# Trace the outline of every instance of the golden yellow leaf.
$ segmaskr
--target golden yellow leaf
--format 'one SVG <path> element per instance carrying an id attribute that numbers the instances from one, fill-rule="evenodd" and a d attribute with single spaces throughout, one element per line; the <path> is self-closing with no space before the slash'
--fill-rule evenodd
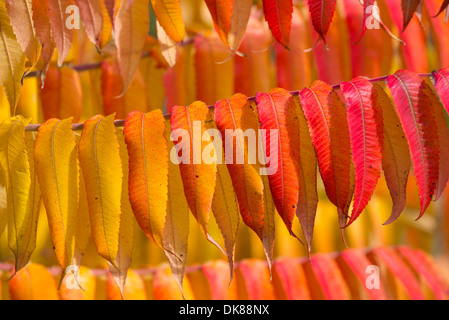
<path id="1" fill-rule="evenodd" d="M 168 36 L 175 42 L 179 42 L 183 40 L 185 36 L 185 29 L 180 5 L 179 0 L 151 0 L 156 17 L 159 23 L 165 31 Z"/>
<path id="2" fill-rule="evenodd" d="M 120 157 L 122 165 L 122 174 L 123 172 L 121 199 L 121 208 L 119 220 L 120 225 L 118 239 L 118 249 L 114 263 L 109 263 L 109 268 L 112 276 L 119 287 L 122 297 L 125 297 L 125 286 L 129 267 L 131 263 L 131 258 L 133 246 L 134 229 L 134 224 L 133 213 L 129 199 L 128 181 L 129 175 L 129 169 L 128 165 L 129 161 L 127 148 L 125 142 L 125 138 L 123 132 L 123 127 L 117 128 L 117 135 L 120 147 Z M 118 184 L 120 181 L 116 181 Z"/>
<path id="3" fill-rule="evenodd" d="M 34 169 L 33 157 L 34 135 L 29 132 L 25 139 L 25 128 L 30 120 L 19 116 L 5 121 L 0 128 L 0 164 L 3 170 L 3 176 L 5 177 L 7 196 L 8 236 L 8 244 L 16 259 L 15 264 L 15 273 L 25 266 L 28 262 L 31 255 L 35 248 L 38 217 L 40 205 L 40 194 Z"/>
<path id="4" fill-rule="evenodd" d="M 120 155 L 120 149 L 114 124 L 114 114 L 106 117 L 98 115 L 93 117 L 85 122 L 81 137 L 79 143 L 79 157 L 80 165 L 85 183 L 91 225 L 92 237 L 98 252 L 101 256 L 112 264 L 117 267 L 116 261 L 119 244 L 120 221 L 122 189 L 122 180 L 123 176 Z"/>
<path id="5" fill-rule="evenodd" d="M 50 119 L 40 126 L 35 145 L 34 151 L 36 171 L 40 187 L 42 194 L 42 198 L 47 214 L 51 238 L 58 262 L 62 269 L 66 269 L 72 262 L 74 254 L 75 238 L 77 226 L 79 185 L 77 151 L 74 133 L 71 128 L 72 122 L 72 118 L 62 120 L 56 119 Z"/>
<path id="6" fill-rule="evenodd" d="M 118 62 L 123 84 L 123 91 L 125 92 L 128 88 L 138 67 L 147 35 L 149 30 L 149 0 L 135 0 L 133 1 L 121 1 L 115 21 L 115 35 L 116 33 L 115 43 L 117 47 L 118 57 Z"/>
<path id="7" fill-rule="evenodd" d="M 9 21 L 9 18 L 6 11 L 5 2 L 1 0 L 0 5 L 0 83 L 4 88 L 9 103 L 12 110 L 15 108 L 19 97 L 21 86 L 21 80 L 23 75 L 25 59 L 25 55 L 14 33 Z"/>

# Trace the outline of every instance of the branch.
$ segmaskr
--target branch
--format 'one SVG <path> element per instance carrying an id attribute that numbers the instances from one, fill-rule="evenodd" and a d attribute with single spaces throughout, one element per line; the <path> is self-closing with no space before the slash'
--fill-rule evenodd
<path id="1" fill-rule="evenodd" d="M 25 131 L 37 131 L 39 128 L 41 124 L 31 124 L 27 126 L 26 125 Z M 84 127 L 84 123 L 78 123 L 72 125 L 72 130 L 77 131 L 82 130 Z M 387 76 L 377 77 L 378 78 L 367 79 L 371 82 L 379 82 L 384 81 L 387 79 L 388 75 Z M 124 125 L 125 120 L 116 120 L 115 119 L 114 124 L 116 127 L 120 127 Z M 421 77 L 429 77 L 433 74 L 429 73 L 423 73 L 418 75 Z M 295 96 L 299 95 L 300 90 L 295 90 L 297 91 L 290 91 L 290 95 L 291 94 Z M 333 89 L 336 90 L 340 88 L 340 84 L 331 85 Z M 255 96 L 252 96 L 247 98 L 249 102 L 254 102 L 255 100 Z M 164 115 L 165 119 L 170 119 L 171 114 L 169 113 Z M 213 105 L 209 105 L 208 108 L 211 109 L 215 106 Z"/>

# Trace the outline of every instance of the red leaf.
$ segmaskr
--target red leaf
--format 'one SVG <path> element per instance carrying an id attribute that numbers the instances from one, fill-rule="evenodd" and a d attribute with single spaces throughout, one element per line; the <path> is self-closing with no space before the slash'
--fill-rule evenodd
<path id="1" fill-rule="evenodd" d="M 423 90 L 423 80 L 416 74 L 407 70 L 399 70 L 393 75 L 388 76 L 388 86 L 390 90 L 410 148 L 412 160 L 419 190 L 420 198 L 421 210 L 419 218 L 423 215 L 430 202 L 435 191 L 438 180 L 439 156 L 437 125 L 433 114 L 434 112 L 433 108 L 428 108 L 431 102 L 428 96 Z"/>
<path id="2" fill-rule="evenodd" d="M 277 41 L 287 48 L 289 47 L 291 24 L 292 22 L 293 4 L 292 0 L 263 0 L 263 7 L 265 18 L 273 35 Z"/>
<path id="3" fill-rule="evenodd" d="M 327 254 L 314 254 L 311 260 L 311 267 L 318 283 L 319 284 L 324 295 L 327 300 L 349 300 L 349 290 L 345 281 L 341 273 L 335 260 L 334 260 Z M 308 261 L 304 265 L 308 264 Z"/>
<path id="4" fill-rule="evenodd" d="M 291 258 L 278 258 L 273 266 L 273 280 L 272 282 L 276 296 L 276 299 L 293 300 L 310 300 L 310 296 L 306 276 L 300 263 L 297 259 Z"/>
<path id="5" fill-rule="evenodd" d="M 270 188 L 277 211 L 278 211 L 291 235 L 296 237 L 292 230 L 292 224 L 298 201 L 298 190 L 299 184 L 298 180 L 299 166 L 299 130 L 297 119 L 296 110 L 297 106 L 289 92 L 283 89 L 277 88 L 267 93 L 257 93 L 256 99 L 261 129 L 266 131 L 266 135 L 261 136 L 266 149 L 265 153 L 270 162 L 267 166 Z M 277 136 L 272 134 L 276 131 L 277 129 Z"/>
<path id="6" fill-rule="evenodd" d="M 449 68 L 444 68 L 439 70 L 432 73 L 435 80 L 435 88 L 438 94 L 440 99 L 444 106 L 448 114 L 449 114 Z"/>
<path id="7" fill-rule="evenodd" d="M 373 264 L 369 260 L 361 250 L 351 249 L 342 251 L 340 256 L 349 269 L 356 275 L 365 291 L 372 300 L 383 300 L 387 299 L 382 283 L 380 283 L 380 287 L 373 290 L 368 288 L 366 284 L 367 278 L 369 274 L 366 272 L 370 269 L 367 268 Z"/>
<path id="8" fill-rule="evenodd" d="M 313 26 L 315 30 L 323 41 L 326 42 L 325 36 L 328 30 L 334 14 L 336 7 L 336 0 L 309 0 L 308 2 Z"/>
<path id="9" fill-rule="evenodd" d="M 425 253 L 423 251 L 411 249 L 405 246 L 401 246 L 397 248 L 397 250 L 401 256 L 405 258 L 405 259 L 421 277 L 423 277 L 430 287 L 431 288 L 436 299 L 447 299 L 449 294 L 449 288 L 445 280 L 437 269 L 435 265 L 429 256 Z"/>
<path id="10" fill-rule="evenodd" d="M 375 93 L 373 85 L 371 82 L 363 78 L 358 77 L 349 82 L 342 82 L 341 87 L 346 101 L 347 109 L 347 118 L 349 130 L 353 161 L 355 166 L 355 188 L 353 208 L 348 225 L 355 221 L 362 212 L 373 194 L 381 173 L 383 136 L 382 127 L 382 117 L 381 110 L 375 99 Z"/>
<path id="11" fill-rule="evenodd" d="M 310 88 L 303 89 L 300 93 L 301 102 L 305 116 L 307 120 L 318 162 L 320 173 L 323 180 L 327 196 L 332 203 L 337 207 L 340 219 L 340 227 L 346 226 L 346 218 L 353 192 L 350 179 L 351 157 L 351 149 L 346 117 L 346 111 L 344 106 L 338 96 L 328 84 L 320 81 L 315 81 Z"/>
<path id="12" fill-rule="evenodd" d="M 372 250 L 377 261 L 379 259 L 378 263 L 386 265 L 395 277 L 400 281 L 408 295 L 411 299 L 416 300 L 423 300 L 424 298 L 420 290 L 420 286 L 416 278 L 410 269 L 404 261 L 392 250 L 386 247 L 379 247 Z"/>

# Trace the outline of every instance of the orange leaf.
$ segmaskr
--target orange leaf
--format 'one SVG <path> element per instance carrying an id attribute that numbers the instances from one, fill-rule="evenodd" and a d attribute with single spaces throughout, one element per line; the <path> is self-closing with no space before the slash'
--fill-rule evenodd
<path id="1" fill-rule="evenodd" d="M 139 65 L 146 37 L 149 30 L 149 0 L 134 0 L 132 1 L 121 1 L 115 21 L 115 42 L 118 54 L 118 63 L 123 85 L 123 93 L 127 90 Z"/>
<path id="2" fill-rule="evenodd" d="M 202 157 L 205 149 L 211 142 L 207 143 L 210 137 L 206 131 L 205 122 L 209 116 L 209 111 L 207 107 L 204 103 L 198 101 L 187 107 L 181 106 L 173 107 L 171 115 L 171 127 L 173 140 L 175 145 L 178 158 L 181 157 L 179 166 L 181 173 L 185 193 L 190 210 L 198 222 L 201 230 L 205 237 L 226 255 L 224 251 L 214 239 L 210 235 L 207 227 L 209 220 L 215 187 L 217 167 L 216 162 L 206 163 Z"/>
<path id="3" fill-rule="evenodd" d="M 133 112 L 129 114 L 125 122 L 124 131 L 129 157 L 130 172 L 129 183 L 129 195 L 134 214 L 141 228 L 147 236 L 151 239 L 159 246 L 163 249 L 162 236 L 167 206 L 168 182 L 168 152 L 165 137 L 165 120 L 161 110 L 156 110 L 149 113 Z"/>
<path id="4" fill-rule="evenodd" d="M 9 282 L 9 292 L 12 300 L 59 300 L 56 284 L 54 278 L 44 266 L 32 263 L 19 271 Z"/>
<path id="5" fill-rule="evenodd" d="M 240 262 L 236 270 L 237 277 L 238 297 L 239 300 L 271 300 L 275 299 L 274 292 L 272 285 L 270 282 L 270 275 L 268 267 L 264 261 L 253 259 L 247 259 Z"/>
<path id="6" fill-rule="evenodd" d="M 60 68 L 54 67 L 49 67 L 45 81 L 44 86 L 41 91 L 41 98 L 43 114 L 45 120 L 52 118 L 58 118 L 63 119 L 73 117 L 73 122 L 76 123 L 80 120 L 82 108 L 82 98 L 81 81 L 78 73 L 74 69 L 64 66 Z"/>
<path id="7" fill-rule="evenodd" d="M 377 102 L 382 109 L 384 142 L 382 153 L 382 166 L 389 191 L 393 201 L 393 206 L 390 218 L 383 224 L 388 224 L 397 219 L 403 210 L 406 204 L 406 190 L 407 182 L 411 165 L 410 154 L 406 138 L 400 121 L 390 98 L 379 84 L 374 84 Z"/>
<path id="8" fill-rule="evenodd" d="M 266 134 L 262 135 L 263 144 L 265 148 L 265 155 L 269 162 L 267 165 L 268 177 L 270 184 L 270 188 L 277 210 L 291 235 L 296 237 L 292 230 L 293 220 L 298 202 L 299 174 L 299 150 L 300 142 L 299 135 L 300 133 L 297 121 L 296 110 L 297 107 L 290 93 L 283 89 L 274 89 L 267 93 L 257 93 L 256 100 L 259 118 L 262 130 L 266 130 Z"/>

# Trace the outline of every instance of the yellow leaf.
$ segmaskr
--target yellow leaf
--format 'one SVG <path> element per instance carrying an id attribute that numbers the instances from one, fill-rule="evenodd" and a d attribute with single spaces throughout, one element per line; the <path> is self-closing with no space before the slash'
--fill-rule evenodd
<path id="1" fill-rule="evenodd" d="M 185 265 L 187 257 L 189 226 L 189 208 L 184 193 L 184 188 L 179 168 L 179 166 L 174 164 L 172 161 L 168 161 L 169 165 L 168 178 L 168 196 L 167 211 L 165 219 L 165 224 L 163 232 L 163 246 L 167 249 L 166 255 L 170 265 L 172 273 L 179 287 L 182 291 L 183 285 L 183 280 Z M 169 150 L 173 149 L 174 145 L 170 138 L 171 130 L 169 121 L 166 121 L 166 129 L 165 134 Z"/>
<path id="2" fill-rule="evenodd" d="M 21 88 L 21 80 L 23 75 L 25 59 L 25 55 L 14 33 L 9 21 L 9 18 L 6 11 L 5 2 L 1 0 L 0 5 L 0 84 L 4 87 L 7 98 L 11 108 L 13 110 L 17 103 Z"/>
<path id="3" fill-rule="evenodd" d="M 123 179 L 121 180 L 122 184 L 121 201 L 121 208 L 119 220 L 120 225 L 118 238 L 118 250 L 116 256 L 115 263 L 109 263 L 109 268 L 112 276 L 119 287 L 122 297 L 125 297 L 124 293 L 128 270 L 131 263 L 131 258 L 133 246 L 134 229 L 134 224 L 133 213 L 129 199 L 128 181 L 129 171 L 128 163 L 129 163 L 128 153 L 123 132 L 123 127 L 117 128 L 117 134 L 120 147 L 120 156 L 122 165 Z M 116 181 L 118 184 L 120 181 Z"/>
<path id="4" fill-rule="evenodd" d="M 34 151 L 36 171 L 40 187 L 42 194 L 42 198 L 47 214 L 51 238 L 58 262 L 63 270 L 72 263 L 74 252 L 76 230 L 77 226 L 79 185 L 77 151 L 74 133 L 71 128 L 72 122 L 72 118 L 62 120 L 56 119 L 50 119 L 40 126 L 35 145 Z"/>
<path id="5" fill-rule="evenodd" d="M 85 122 L 79 144 L 79 157 L 80 165 L 85 183 L 91 225 L 92 237 L 98 252 L 102 257 L 112 264 L 117 267 L 116 261 L 119 244 L 120 220 L 122 188 L 122 180 L 123 176 L 120 155 L 120 149 L 114 124 L 114 114 L 106 117 L 98 115 L 91 118 Z"/>
<path id="6" fill-rule="evenodd" d="M 171 39 L 175 42 L 179 42 L 183 40 L 185 36 L 185 29 L 180 5 L 179 0 L 151 0 L 156 17 L 158 21 L 162 27 Z"/>
<path id="7" fill-rule="evenodd" d="M 139 65 L 146 37 L 149 30 L 149 0 L 136 0 L 132 1 L 121 1 L 116 18 L 114 26 L 116 36 L 115 41 L 118 53 L 118 62 L 123 84 L 123 91 L 125 92 L 128 88 Z"/>
<path id="8" fill-rule="evenodd" d="M 27 264 L 31 255 L 35 248 L 38 217 L 40 205 L 40 194 L 34 169 L 33 156 L 34 137 L 32 133 L 28 133 L 25 140 L 25 126 L 31 121 L 20 116 L 9 119 L 4 122 L 0 128 L 0 162 L 6 182 L 7 200 L 8 232 L 8 243 L 10 248 L 16 257 L 15 266 L 15 274 Z"/>

